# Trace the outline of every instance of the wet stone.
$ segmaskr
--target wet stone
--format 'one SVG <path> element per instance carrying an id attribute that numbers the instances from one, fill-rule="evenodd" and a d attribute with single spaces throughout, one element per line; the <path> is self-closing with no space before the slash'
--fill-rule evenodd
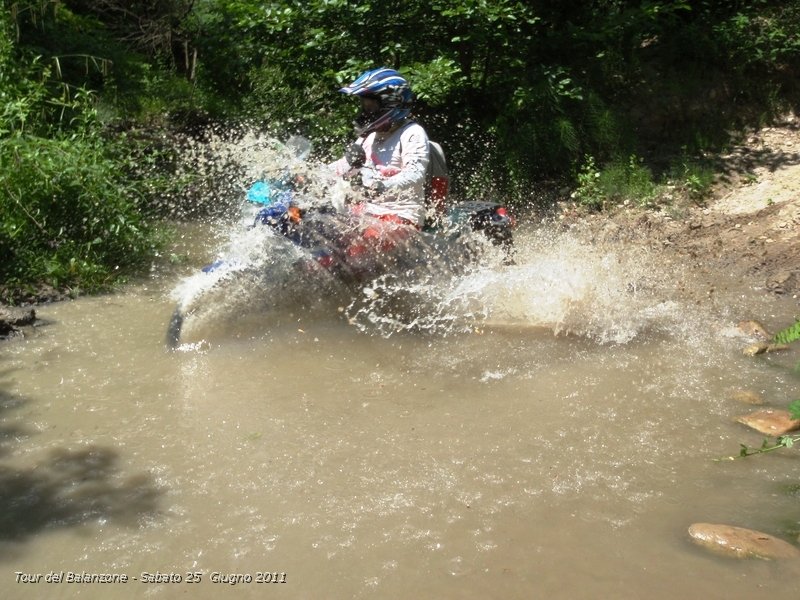
<path id="1" fill-rule="evenodd" d="M 738 558 L 788 559 L 800 559 L 800 549 L 790 543 L 765 533 L 753 530 L 723 524 L 695 523 L 690 526 L 688 531 L 693 542 L 716 553 L 726 556 Z"/>
<path id="2" fill-rule="evenodd" d="M 773 436 L 780 436 L 795 430 L 800 429 L 800 420 L 791 419 L 789 412 L 785 410 L 771 409 L 767 409 L 751 413 L 737 417 L 736 421 L 754 429 L 766 435 Z"/>
<path id="3" fill-rule="evenodd" d="M 4 339 L 10 337 L 20 334 L 20 327 L 35 325 L 36 320 L 36 315 L 34 310 L 29 307 L 28 309 L 2 306 L 0 309 L 0 339 Z"/>
<path id="4" fill-rule="evenodd" d="M 760 322 L 753 320 L 742 320 L 737 325 L 737 329 L 748 336 L 764 340 L 769 340 L 771 336 Z"/>

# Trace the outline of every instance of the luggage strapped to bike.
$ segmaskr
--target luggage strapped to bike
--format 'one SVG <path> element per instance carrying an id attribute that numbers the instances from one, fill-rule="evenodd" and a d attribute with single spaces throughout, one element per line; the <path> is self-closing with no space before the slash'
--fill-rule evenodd
<path id="1" fill-rule="evenodd" d="M 445 214 L 447 209 L 446 202 L 449 190 L 449 175 L 445 155 L 441 145 L 436 142 L 429 141 L 429 149 L 430 159 L 426 173 L 425 186 L 424 185 L 426 210 L 429 214 L 429 218 L 435 219 L 440 217 Z"/>

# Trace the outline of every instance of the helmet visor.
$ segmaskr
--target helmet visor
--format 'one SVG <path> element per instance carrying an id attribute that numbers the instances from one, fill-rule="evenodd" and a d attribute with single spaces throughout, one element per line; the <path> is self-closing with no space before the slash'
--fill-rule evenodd
<path id="1" fill-rule="evenodd" d="M 381 108 L 381 102 L 379 97 L 372 95 L 359 96 L 360 110 L 353 123 L 355 129 L 357 133 L 361 134 L 369 130 L 370 126 L 380 117 L 385 110 Z"/>
<path id="2" fill-rule="evenodd" d="M 379 97 L 371 95 L 365 95 L 360 97 L 361 111 L 363 113 L 376 113 L 380 110 L 381 106 L 381 100 Z"/>

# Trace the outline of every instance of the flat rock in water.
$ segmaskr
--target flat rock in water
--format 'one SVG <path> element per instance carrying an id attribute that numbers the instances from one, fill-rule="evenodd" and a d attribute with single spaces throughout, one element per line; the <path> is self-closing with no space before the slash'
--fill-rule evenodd
<path id="1" fill-rule="evenodd" d="M 739 558 L 787 559 L 800 559 L 800 548 L 778 538 L 762 532 L 723 524 L 695 523 L 689 527 L 689 535 L 695 543 L 717 553 L 727 556 Z"/>
<path id="2" fill-rule="evenodd" d="M 752 428 L 766 435 L 773 436 L 780 436 L 795 430 L 800 429 L 800 420 L 792 419 L 789 412 L 785 410 L 771 409 L 766 409 L 737 417 L 736 421 Z"/>

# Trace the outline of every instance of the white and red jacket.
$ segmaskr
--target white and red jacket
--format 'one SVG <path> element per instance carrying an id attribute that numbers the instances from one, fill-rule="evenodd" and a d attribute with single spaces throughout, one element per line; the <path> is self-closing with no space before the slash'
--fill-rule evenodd
<path id="1" fill-rule="evenodd" d="M 425 219 L 425 196 L 424 187 L 430 156 L 428 136 L 422 126 L 412 120 L 395 129 L 387 133 L 374 132 L 363 138 L 357 138 L 356 143 L 362 145 L 365 151 L 367 160 L 361 172 L 364 185 L 369 187 L 377 180 L 382 182 L 386 189 L 384 193 L 371 199 L 366 203 L 365 212 L 376 216 L 392 214 L 407 220 L 421 227 Z M 344 176 L 351 168 L 344 157 L 329 165 L 338 176 Z"/>

